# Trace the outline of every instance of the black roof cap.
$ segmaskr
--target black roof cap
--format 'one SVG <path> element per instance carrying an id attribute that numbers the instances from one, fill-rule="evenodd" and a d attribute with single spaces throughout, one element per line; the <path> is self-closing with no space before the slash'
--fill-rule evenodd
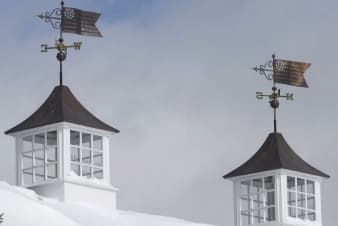
<path id="1" fill-rule="evenodd" d="M 42 104 L 38 110 L 25 120 L 16 126 L 6 131 L 5 134 L 9 134 L 20 131 L 52 124 L 62 122 L 67 122 L 85 126 L 103 130 L 118 133 L 118 130 L 106 124 L 97 118 L 82 106 L 81 104 L 75 97 L 67 86 L 56 86 L 46 101 Z"/>
<path id="2" fill-rule="evenodd" d="M 281 133 L 270 133 L 268 137 L 264 143 L 258 151 L 246 162 L 236 169 L 222 177 L 225 178 L 229 178 L 261 172 L 278 169 L 286 169 L 291 170 L 327 178 L 330 176 L 318 170 L 307 163 L 292 150 L 283 137 Z"/>

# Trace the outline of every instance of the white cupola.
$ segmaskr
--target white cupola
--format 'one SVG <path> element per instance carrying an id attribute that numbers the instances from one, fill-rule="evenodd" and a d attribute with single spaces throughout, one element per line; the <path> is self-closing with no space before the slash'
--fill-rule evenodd
<path id="1" fill-rule="evenodd" d="M 328 178 L 329 176 L 308 164 L 293 151 L 280 133 L 275 132 L 270 134 L 259 150 L 246 162 L 238 168 L 227 174 L 223 177 L 233 181 L 234 195 L 235 226 L 259 225 L 273 226 L 271 225 L 282 226 L 322 226 L 321 191 L 322 178 Z"/>
<path id="2" fill-rule="evenodd" d="M 50 95 L 37 111 L 21 123 L 5 132 L 15 138 L 16 150 L 16 155 L 17 185 L 29 188 L 44 196 L 55 198 L 65 202 L 90 202 L 98 205 L 106 209 L 116 209 L 116 195 L 117 189 L 112 186 L 110 182 L 110 152 L 109 141 L 112 136 L 120 131 L 102 122 L 85 109 L 74 96 L 67 86 L 60 85 L 55 87 Z"/>

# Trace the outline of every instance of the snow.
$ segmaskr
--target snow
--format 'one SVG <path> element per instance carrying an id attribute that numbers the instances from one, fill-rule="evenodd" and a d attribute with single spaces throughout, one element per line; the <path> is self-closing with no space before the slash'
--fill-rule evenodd
<path id="1" fill-rule="evenodd" d="M 18 226 L 22 225 L 29 226 L 90 226 L 96 225 L 103 226 L 207 226 L 209 225 L 198 224 L 173 218 L 139 213 L 127 211 L 122 211 L 118 210 L 113 213 L 87 203 L 64 203 L 54 199 L 47 198 L 37 195 L 34 191 L 27 189 L 10 185 L 5 182 L 0 182 L 0 213 L 5 213 L 4 217 L 4 221 L 0 226 Z"/>

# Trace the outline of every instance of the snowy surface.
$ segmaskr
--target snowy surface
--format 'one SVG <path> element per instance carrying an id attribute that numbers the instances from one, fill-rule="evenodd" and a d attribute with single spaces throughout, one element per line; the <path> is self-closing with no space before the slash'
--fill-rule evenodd
<path id="1" fill-rule="evenodd" d="M 0 212 L 5 213 L 3 226 L 18 226 L 22 225 L 29 226 L 90 226 L 96 225 L 101 226 L 181 226 L 206 226 L 208 225 L 197 224 L 173 218 L 123 211 L 110 212 L 90 205 L 85 203 L 63 203 L 56 200 L 42 197 L 38 195 L 34 192 L 28 189 L 8 185 L 6 182 L 0 182 Z"/>

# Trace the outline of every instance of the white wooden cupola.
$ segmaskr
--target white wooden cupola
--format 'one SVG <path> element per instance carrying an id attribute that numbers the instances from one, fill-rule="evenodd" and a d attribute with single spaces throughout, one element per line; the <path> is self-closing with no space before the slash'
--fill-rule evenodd
<path id="1" fill-rule="evenodd" d="M 259 225 L 274 226 L 293 226 L 297 225 L 306 226 L 322 226 L 321 191 L 321 183 L 323 178 L 328 178 L 329 176 L 308 164 L 293 151 L 280 133 L 271 133 L 258 151 L 246 162 L 236 169 L 224 176 L 224 178 L 233 180 L 234 196 L 235 226 Z"/>
<path id="2" fill-rule="evenodd" d="M 112 186 L 110 182 L 110 152 L 109 141 L 111 136 L 119 132 L 118 130 L 104 123 L 98 119 L 82 106 L 67 86 L 57 86 L 40 108 L 24 121 L 11 129 L 5 132 L 15 138 L 16 150 L 16 155 L 17 185 L 29 188 L 44 196 L 55 198 L 65 202 L 90 202 L 106 209 L 116 209 L 116 195 L 117 189 Z"/>

